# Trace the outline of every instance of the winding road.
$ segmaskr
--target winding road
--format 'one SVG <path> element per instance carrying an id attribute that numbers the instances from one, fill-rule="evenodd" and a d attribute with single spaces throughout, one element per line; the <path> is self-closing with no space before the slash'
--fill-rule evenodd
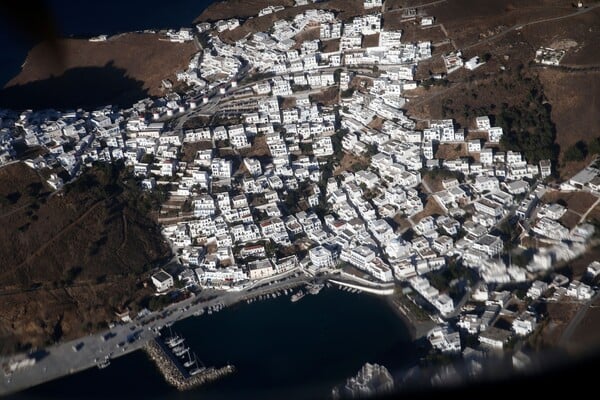
<path id="1" fill-rule="evenodd" d="M 513 31 L 522 29 L 524 27 L 541 23 L 557 21 L 586 13 L 599 7 L 600 7 L 600 3 L 596 3 L 585 8 L 578 9 L 578 10 L 572 13 L 561 16 L 541 19 L 522 24 L 518 24 L 511 27 L 497 34 L 488 37 L 466 46 L 462 46 L 462 50 L 466 50 L 479 45 L 484 44 L 497 39 Z"/>

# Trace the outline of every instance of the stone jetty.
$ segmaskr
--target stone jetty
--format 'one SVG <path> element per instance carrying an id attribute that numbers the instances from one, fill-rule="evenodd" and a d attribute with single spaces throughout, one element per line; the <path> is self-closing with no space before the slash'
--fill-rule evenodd
<path id="1" fill-rule="evenodd" d="M 195 375 L 189 375 L 187 371 L 183 370 L 177 365 L 175 361 L 156 340 L 150 340 L 143 349 L 155 363 L 166 381 L 168 383 L 181 391 L 188 390 L 193 388 L 213 381 L 233 373 L 236 368 L 232 365 L 227 365 L 220 368 L 210 367 Z"/>

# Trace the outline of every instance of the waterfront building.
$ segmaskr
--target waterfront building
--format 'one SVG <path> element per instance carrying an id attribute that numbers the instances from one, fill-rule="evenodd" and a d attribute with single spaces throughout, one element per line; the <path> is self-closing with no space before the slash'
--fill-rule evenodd
<path id="1" fill-rule="evenodd" d="M 151 280 L 156 288 L 157 292 L 162 293 L 168 291 L 174 285 L 174 281 L 172 276 L 165 271 L 161 269 L 155 274 L 151 276 Z"/>

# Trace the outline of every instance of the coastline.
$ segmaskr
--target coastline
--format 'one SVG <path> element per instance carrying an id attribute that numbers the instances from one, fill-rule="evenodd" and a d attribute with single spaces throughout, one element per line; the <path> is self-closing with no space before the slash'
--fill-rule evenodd
<path id="1" fill-rule="evenodd" d="M 296 271 L 290 271 L 277 277 L 280 282 L 276 283 L 268 279 L 258 283 L 248 290 L 239 292 L 221 292 L 215 297 L 208 293 L 209 298 L 200 300 L 192 297 L 129 323 L 119 325 L 112 329 L 102 331 L 95 334 L 51 346 L 42 350 L 48 353 L 32 366 L 12 374 L 9 381 L 5 378 L 0 383 L 0 396 L 21 391 L 59 378 L 77 373 L 96 366 L 95 359 L 101 359 L 106 356 L 117 358 L 142 349 L 158 335 L 153 330 L 194 316 L 199 310 L 221 304 L 226 308 L 247 300 L 286 289 L 292 289 L 305 285 L 314 278 L 303 274 L 296 276 Z M 413 321 L 393 305 L 391 296 L 387 295 L 383 296 L 365 292 L 368 295 L 383 297 L 408 329 L 412 341 L 419 339 L 422 329 L 417 321 Z M 125 346 L 122 351 L 112 351 L 114 344 L 127 339 L 132 332 L 138 334 L 139 338 Z M 26 356 L 26 354 L 17 354 L 12 356 L 0 358 L 0 365 Z M 72 347 L 80 343 L 86 343 L 80 352 L 73 352 Z M 337 277 L 333 274 L 317 278 L 323 282 Z M 101 339 L 107 335 L 114 335 L 105 342 Z"/>

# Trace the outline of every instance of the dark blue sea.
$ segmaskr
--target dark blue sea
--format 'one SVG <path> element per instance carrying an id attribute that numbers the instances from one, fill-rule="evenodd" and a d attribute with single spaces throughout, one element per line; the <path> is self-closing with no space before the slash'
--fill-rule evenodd
<path id="1" fill-rule="evenodd" d="M 172 329 L 185 337 L 189 346 L 206 365 L 222 366 L 228 362 L 236 366 L 237 370 L 233 375 L 188 392 L 179 392 L 166 384 L 154 365 L 141 351 L 112 361 L 108 368 L 101 370 L 95 368 L 33 388 L 11 397 L 15 399 L 67 399 L 112 398 L 236 400 L 241 399 L 310 399 L 329 398 L 332 387 L 355 375 L 365 362 L 384 364 L 394 375 L 415 364 L 420 356 L 418 347 L 411 341 L 407 327 L 382 299 L 374 296 L 353 294 L 326 287 L 318 296 L 308 295 L 294 304 L 287 296 L 249 304 L 242 303 L 215 314 L 190 318 L 173 325 Z"/>
<path id="2" fill-rule="evenodd" d="M 23 4 L 31 3 L 31 9 L 26 15 L 31 14 L 31 18 L 17 21 L 14 10 L 3 5 L 0 9 L 0 89 L 12 78 L 18 74 L 29 49 L 35 44 L 29 40 L 26 33 L 38 26 L 37 20 L 43 8 L 36 9 L 33 5 L 40 2 L 48 12 L 43 15 L 50 15 L 57 32 L 61 36 L 92 36 L 100 34 L 110 35 L 124 32 L 148 29 L 177 28 L 184 26 L 192 26 L 192 22 L 213 0 L 171 0 L 167 1 L 145 0 L 113 0 L 91 1 L 61 0 L 37 1 L 22 1 Z"/>

